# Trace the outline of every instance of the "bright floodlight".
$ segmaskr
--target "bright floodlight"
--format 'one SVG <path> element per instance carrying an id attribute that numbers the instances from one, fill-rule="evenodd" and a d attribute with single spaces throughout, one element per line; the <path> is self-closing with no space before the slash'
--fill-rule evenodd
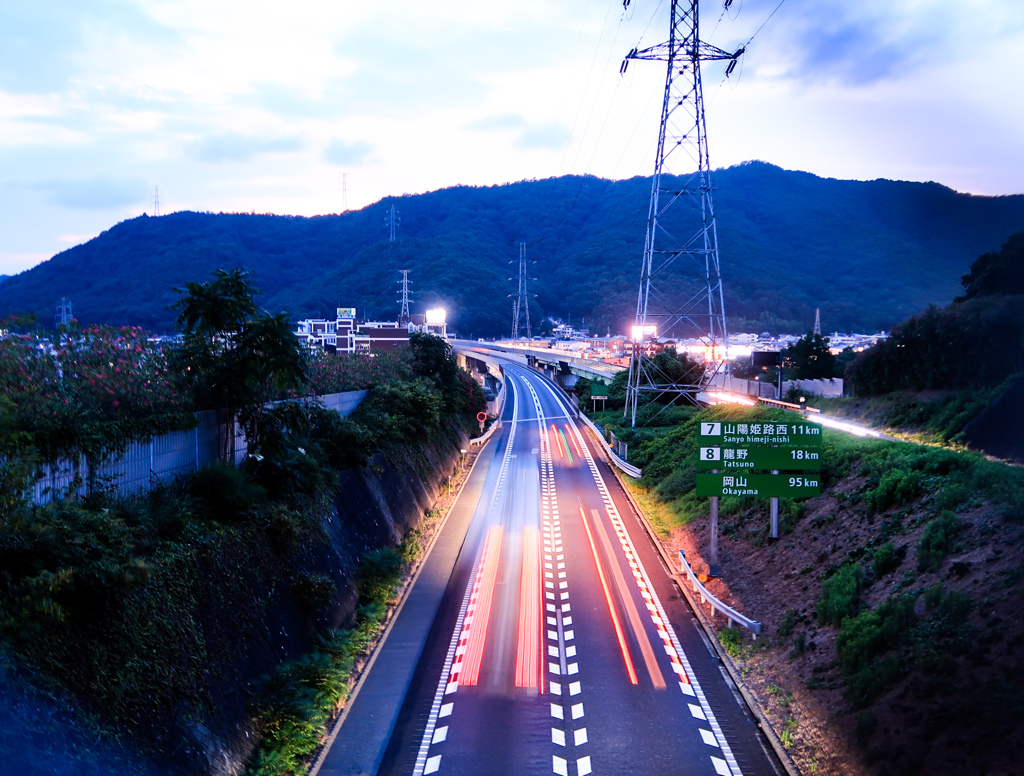
<path id="1" fill-rule="evenodd" d="M 425 319 L 427 324 L 442 324 L 446 323 L 446 310 L 442 308 L 428 309 L 425 314 Z"/>
<path id="2" fill-rule="evenodd" d="M 634 341 L 640 341 L 647 338 L 657 338 L 657 325 L 647 325 L 643 326 L 635 325 L 631 327 L 631 339 Z"/>

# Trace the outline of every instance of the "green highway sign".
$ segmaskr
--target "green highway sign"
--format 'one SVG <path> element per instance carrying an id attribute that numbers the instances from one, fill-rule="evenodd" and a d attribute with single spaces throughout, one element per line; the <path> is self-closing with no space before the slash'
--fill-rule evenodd
<path id="1" fill-rule="evenodd" d="M 808 475 L 725 473 L 709 473 L 701 472 L 697 474 L 696 493 L 698 497 L 745 496 L 767 497 L 800 498 L 812 497 L 820 495 L 820 478 L 815 474 Z"/>
<path id="2" fill-rule="evenodd" d="M 821 467 L 822 454 L 820 447 L 794 447 L 728 446 L 698 447 L 697 470 L 722 470 L 726 471 L 785 470 L 818 471 Z"/>
<path id="3" fill-rule="evenodd" d="M 700 446 L 710 445 L 755 446 L 796 446 L 804 448 L 821 446 L 822 433 L 820 425 L 808 421 L 743 423 L 714 421 L 699 423 L 698 442 Z"/>

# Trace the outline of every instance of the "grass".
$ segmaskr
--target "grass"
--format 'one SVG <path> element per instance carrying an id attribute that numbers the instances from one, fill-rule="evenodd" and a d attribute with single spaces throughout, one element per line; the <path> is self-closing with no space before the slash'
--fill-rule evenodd
<path id="1" fill-rule="evenodd" d="M 857 613 L 863 577 L 862 567 L 858 564 L 850 564 L 842 567 L 833 575 L 823 582 L 821 595 L 817 604 L 818 621 L 823 624 L 840 625 L 845 618 L 852 617 Z"/>
<path id="2" fill-rule="evenodd" d="M 262 734 L 260 745 L 250 762 L 247 776 L 279 776 L 305 773 L 308 761 L 319 746 L 326 726 L 336 708 L 347 699 L 351 680 L 357 661 L 368 654 L 381 630 L 390 605 L 394 603 L 406 571 L 419 552 L 419 540 L 414 536 L 395 548 L 383 548 L 366 552 L 360 565 L 357 583 L 360 603 L 355 627 L 336 630 L 323 639 L 319 647 L 297 659 L 285 663 L 266 679 L 254 702 L 253 718 Z"/>

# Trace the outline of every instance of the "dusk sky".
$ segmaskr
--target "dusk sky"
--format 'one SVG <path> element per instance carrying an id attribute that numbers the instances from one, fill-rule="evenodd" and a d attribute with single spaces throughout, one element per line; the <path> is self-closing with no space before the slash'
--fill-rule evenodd
<path id="1" fill-rule="evenodd" d="M 345 0 L 7 0 L 0 5 L 0 274 L 19 272 L 130 217 L 153 212 L 153 189 L 159 185 L 163 213 L 181 210 L 318 214 L 342 211 L 342 173 L 347 174 L 347 207 L 357 209 L 389 195 L 424 192 L 458 184 L 485 185 L 568 174 L 621 178 L 651 174 L 665 65 L 635 61 L 621 77 L 620 61 L 629 50 L 666 39 L 668 2 L 637 0 L 624 12 L 621 0 L 390 0 L 356 3 Z M 720 1 L 702 6 L 703 38 L 730 52 L 753 38 L 732 77 L 724 81 L 724 64 L 706 65 L 704 85 L 712 167 L 719 168 L 754 159 L 834 178 L 936 181 L 960 191 L 991 195 L 1024 193 L 1024 3 L 997 0 L 784 0 L 736 0 L 726 13 Z"/>

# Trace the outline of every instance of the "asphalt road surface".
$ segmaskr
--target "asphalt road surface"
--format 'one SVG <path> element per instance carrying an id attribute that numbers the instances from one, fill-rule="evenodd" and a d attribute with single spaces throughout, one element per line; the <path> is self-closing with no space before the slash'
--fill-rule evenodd
<path id="1" fill-rule="evenodd" d="M 535 371 L 509 365 L 504 428 L 464 542 L 378 772 L 394 776 L 512 774 L 679 774 L 735 776 L 779 773 L 756 728 L 635 516 L 610 471 L 550 384 Z"/>

